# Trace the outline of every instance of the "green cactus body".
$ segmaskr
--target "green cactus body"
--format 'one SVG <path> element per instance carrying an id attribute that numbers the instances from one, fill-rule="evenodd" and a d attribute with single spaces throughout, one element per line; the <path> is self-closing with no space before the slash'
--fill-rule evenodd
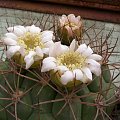
<path id="1" fill-rule="evenodd" d="M 7 120 L 6 110 L 4 108 L 5 105 L 4 100 L 0 100 L 0 111 L 1 109 L 0 114 L 0 119 L 3 120 Z M 4 97 L 0 92 L 0 98 L 4 98 Z"/>
<path id="2" fill-rule="evenodd" d="M 57 102 L 53 104 L 53 111 L 52 109 L 53 113 L 53 114 L 57 120 L 73 120 L 74 119 L 74 115 L 75 116 L 77 120 L 79 120 L 81 117 L 81 106 L 80 101 L 82 100 L 78 99 L 72 99 L 69 101 L 67 100 L 70 100 L 66 98 L 65 101 L 63 101 Z M 61 95 L 57 94 L 56 99 L 64 98 L 61 96 Z M 73 109 L 73 111 L 70 110 Z M 64 106 L 66 107 L 63 107 Z"/>
<path id="3" fill-rule="evenodd" d="M 96 100 L 97 101 L 98 96 L 102 96 L 102 102 L 106 105 L 110 103 L 112 101 L 116 99 L 114 94 L 116 87 L 111 83 L 110 78 L 108 83 L 108 77 L 102 77 L 104 78 L 94 76 L 94 80 L 88 85 L 82 84 L 80 84 L 80 91 L 78 88 L 78 92 L 71 94 L 71 91 L 69 91 L 66 94 L 65 89 L 62 88 L 61 90 L 57 89 L 57 87 L 50 82 L 45 84 L 42 84 L 41 80 L 38 80 L 38 82 L 33 81 L 28 79 L 27 77 L 33 78 L 37 79 L 38 78 L 26 71 L 27 72 L 23 72 L 27 78 L 21 77 L 19 80 L 20 85 L 18 87 L 19 90 L 15 93 L 12 93 L 9 86 L 10 83 L 10 85 L 14 91 L 16 90 L 14 85 L 13 83 L 13 79 L 10 72 L 5 74 L 7 81 L 4 80 L 3 74 L 1 74 L 0 77 L 1 81 L 0 82 L 0 86 L 1 91 L 0 94 L 0 98 L 11 98 L 11 100 L 6 100 L 0 99 L 0 120 L 12 120 L 16 119 L 15 112 L 15 102 L 17 106 L 16 111 L 17 117 L 22 120 L 75 120 L 92 120 L 95 118 L 98 107 Z M 114 108 L 114 104 L 103 107 L 103 109 L 109 116 Z M 4 66 L 0 69 L 5 70 L 9 68 L 3 65 Z M 108 70 L 103 73 L 108 75 L 109 69 L 106 69 Z M 14 79 L 18 80 L 18 74 Z M 3 107 L 8 105 L 13 104 L 6 108 Z M 102 118 L 100 117 L 102 116 L 98 115 L 97 119 Z M 100 85 L 100 81 L 102 81 L 101 87 Z M 63 90 L 62 94 L 60 94 L 62 89 Z M 18 91 L 18 96 L 15 95 Z M 5 90 L 1 88 L 4 86 Z M 25 95 L 25 90 L 26 92 L 28 89 L 28 91 Z M 9 114 L 12 113 L 13 115 Z M 60 93 L 57 92 L 59 91 Z"/>

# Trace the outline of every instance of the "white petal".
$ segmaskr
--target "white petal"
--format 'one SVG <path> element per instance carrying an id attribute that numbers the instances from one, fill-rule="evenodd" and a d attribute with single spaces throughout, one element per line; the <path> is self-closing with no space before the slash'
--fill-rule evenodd
<path id="1" fill-rule="evenodd" d="M 65 45 L 61 45 L 61 42 L 55 42 L 55 44 L 49 48 L 49 56 L 52 57 L 56 57 L 65 52 L 70 49 Z"/>
<path id="2" fill-rule="evenodd" d="M 75 22 L 76 25 L 81 26 L 82 22 L 81 21 L 81 17 L 79 16 L 77 16 Z"/>
<path id="3" fill-rule="evenodd" d="M 36 55 L 37 55 L 43 58 L 43 53 L 40 47 L 37 46 L 36 49 Z"/>
<path id="4" fill-rule="evenodd" d="M 60 25 L 60 27 L 63 27 L 65 23 L 65 20 L 61 19 L 59 19 Z"/>
<path id="5" fill-rule="evenodd" d="M 25 33 L 26 31 L 25 27 L 20 25 L 16 26 L 14 26 L 20 29 Z"/>
<path id="6" fill-rule="evenodd" d="M 17 36 L 13 33 L 7 33 L 4 35 L 8 38 L 10 38 L 14 40 L 17 40 Z"/>
<path id="7" fill-rule="evenodd" d="M 53 31 L 43 31 L 41 34 L 41 38 L 43 43 L 45 43 L 49 41 L 52 41 L 53 37 Z"/>
<path id="8" fill-rule="evenodd" d="M 63 23 L 68 23 L 68 19 L 66 15 L 62 15 L 61 20 Z"/>
<path id="9" fill-rule="evenodd" d="M 55 70 L 55 71 L 59 71 L 58 70 L 62 73 L 63 73 L 69 70 L 66 66 L 57 66 Z"/>
<path id="10" fill-rule="evenodd" d="M 42 32 L 42 37 L 45 37 L 50 35 L 52 39 L 53 33 L 53 31 L 46 30 Z"/>
<path id="11" fill-rule="evenodd" d="M 13 32 L 14 31 L 14 27 L 8 27 L 7 29 L 9 32 Z"/>
<path id="12" fill-rule="evenodd" d="M 68 16 L 69 22 L 75 23 L 74 22 L 76 19 L 74 14 L 69 14 Z"/>
<path id="13" fill-rule="evenodd" d="M 16 45 L 18 43 L 16 41 L 10 38 L 4 38 L 3 41 L 6 45 Z"/>
<path id="14" fill-rule="evenodd" d="M 84 74 L 82 81 L 83 83 L 87 83 L 91 81 L 92 80 L 88 79 L 88 77 Z"/>
<path id="15" fill-rule="evenodd" d="M 19 52 L 20 46 L 12 46 L 10 47 L 9 48 L 6 53 L 6 56 L 9 58 L 11 58 L 18 50 Z"/>
<path id="16" fill-rule="evenodd" d="M 30 59 L 26 59 L 26 69 L 30 68 L 31 66 L 34 62 L 34 60 L 32 56 Z"/>
<path id="17" fill-rule="evenodd" d="M 56 62 L 56 59 L 53 57 L 48 57 L 44 59 L 43 58 L 43 63 L 50 62 Z"/>
<path id="18" fill-rule="evenodd" d="M 87 57 L 91 55 L 92 55 L 93 51 L 89 46 L 88 47 L 83 53 L 83 55 Z"/>
<path id="19" fill-rule="evenodd" d="M 49 70 L 55 69 L 56 66 L 55 62 L 51 62 L 47 61 L 49 62 L 43 62 L 41 70 L 41 72 L 51 71 Z"/>
<path id="20" fill-rule="evenodd" d="M 69 47 L 65 45 L 61 45 L 61 50 L 60 54 L 65 52 L 69 51 Z M 58 49 L 58 51 L 59 51 L 59 50 Z"/>
<path id="21" fill-rule="evenodd" d="M 61 77 L 61 82 L 63 85 L 67 85 L 66 84 L 74 79 L 74 76 L 72 72 L 70 71 L 66 71 Z"/>
<path id="22" fill-rule="evenodd" d="M 49 53 L 49 48 L 43 48 L 42 51 L 44 54 L 48 55 Z"/>
<path id="23" fill-rule="evenodd" d="M 26 31 L 26 32 L 30 32 L 30 27 L 32 26 L 27 26 L 25 27 Z"/>
<path id="24" fill-rule="evenodd" d="M 19 51 L 22 56 L 25 56 L 25 51 L 26 51 L 24 47 L 21 47 Z"/>
<path id="25" fill-rule="evenodd" d="M 82 17 L 78 16 L 76 17 L 79 22 L 81 19 L 81 18 Z"/>
<path id="26" fill-rule="evenodd" d="M 24 32 L 19 28 L 15 26 L 14 27 L 10 27 L 7 29 L 10 33 L 11 32 L 15 33 L 15 35 L 20 36 L 24 34 Z"/>
<path id="27" fill-rule="evenodd" d="M 90 64 L 89 68 L 93 74 L 94 73 L 96 76 L 100 76 L 101 74 L 101 67 L 99 67 L 91 66 Z"/>
<path id="28" fill-rule="evenodd" d="M 29 54 L 25 56 L 24 61 L 25 59 L 26 65 L 26 69 L 28 69 L 34 62 L 34 58 L 33 57 L 37 54 L 33 51 L 29 51 Z"/>
<path id="29" fill-rule="evenodd" d="M 75 51 L 77 47 L 77 41 L 74 39 L 71 43 L 70 45 L 70 49 L 71 51 Z"/>
<path id="30" fill-rule="evenodd" d="M 85 67 L 87 68 L 83 68 L 82 70 L 87 77 L 88 79 L 92 80 L 92 74 L 89 68 Z"/>
<path id="31" fill-rule="evenodd" d="M 74 78 L 75 76 L 76 80 L 78 80 L 82 81 L 83 75 L 82 71 L 79 69 L 75 69 L 74 71 L 73 69 Z"/>
<path id="32" fill-rule="evenodd" d="M 43 44 L 46 46 L 44 47 L 50 47 L 54 45 L 54 42 L 52 40 L 47 42 Z"/>
<path id="33" fill-rule="evenodd" d="M 36 25 L 32 25 L 29 29 L 30 32 L 33 33 L 40 33 L 41 29 L 40 28 L 35 26 Z"/>
<path id="34" fill-rule="evenodd" d="M 91 54 L 93 55 L 89 56 L 90 59 L 94 59 L 94 60 L 98 61 L 102 59 L 102 56 L 101 56 L 97 54 Z"/>
<path id="35" fill-rule="evenodd" d="M 56 57 L 57 55 L 61 50 L 61 42 L 57 42 L 52 46 L 50 46 L 49 51 L 49 56 L 52 57 Z M 58 51 L 58 49 L 59 49 L 59 50 Z"/>
<path id="36" fill-rule="evenodd" d="M 83 53 L 85 50 L 86 52 L 87 46 L 86 44 L 85 44 L 81 44 L 76 51 L 76 52 Z"/>
<path id="37" fill-rule="evenodd" d="M 92 59 L 88 59 L 87 58 L 86 63 L 88 63 L 93 66 L 98 67 L 100 67 L 100 64 L 94 60 Z"/>
<path id="38" fill-rule="evenodd" d="M 24 59 L 26 62 L 30 59 L 36 55 L 37 54 L 33 51 L 29 51 L 28 55 L 26 55 Z"/>

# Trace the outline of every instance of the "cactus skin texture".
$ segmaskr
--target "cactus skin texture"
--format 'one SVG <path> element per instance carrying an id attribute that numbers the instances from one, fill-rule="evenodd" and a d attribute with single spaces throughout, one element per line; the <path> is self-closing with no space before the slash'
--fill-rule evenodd
<path id="1" fill-rule="evenodd" d="M 22 69 L 20 73 L 20 68 L 16 70 L 12 67 L 12 65 L 7 62 L 3 62 L 0 66 L 1 71 L 2 71 L 0 75 L 0 120 L 12 120 L 16 119 L 25 120 L 94 120 L 94 119 L 98 120 L 102 119 L 102 116 L 100 110 L 105 112 L 108 115 L 104 115 L 106 120 L 111 113 L 114 107 L 114 104 L 108 105 L 107 107 L 107 103 L 108 104 L 116 99 L 114 93 L 116 89 L 116 88 L 111 82 L 111 77 L 108 66 L 102 66 L 102 71 L 103 76 L 99 77 L 94 76 L 93 80 L 94 81 L 89 84 L 82 84 L 76 88 L 71 90 L 67 90 L 67 88 L 62 89 L 58 87 L 57 87 L 50 81 L 46 81 L 45 79 L 46 77 L 41 78 L 36 72 L 30 72 L 26 70 Z M 24 75 L 25 77 L 19 75 L 21 74 Z M 38 71 L 40 70 L 35 70 Z M 98 115 L 97 113 L 98 110 Z"/>

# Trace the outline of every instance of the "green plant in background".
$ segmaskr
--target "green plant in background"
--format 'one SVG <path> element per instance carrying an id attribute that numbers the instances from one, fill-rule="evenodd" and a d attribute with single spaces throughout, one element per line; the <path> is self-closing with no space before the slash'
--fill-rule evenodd
<path id="1" fill-rule="evenodd" d="M 72 14 L 67 16 L 62 16 L 61 20 L 53 18 L 52 28 L 42 27 L 47 29 L 41 29 L 41 23 L 38 28 L 35 25 L 27 26 L 18 25 L 13 27 L 8 27 L 8 31 L 2 39 L 5 46 L 4 52 L 6 52 L 6 58 L 4 61 L 1 56 L 0 69 L 0 120 L 66 120 L 100 120 L 98 119 L 112 120 L 112 112 L 114 108 L 115 104 L 119 99 L 118 97 L 119 95 L 118 88 L 114 85 L 114 81 L 119 74 L 115 76 L 113 71 L 119 69 L 119 65 L 114 63 L 109 63 L 109 58 L 112 54 L 117 43 L 117 41 L 113 47 L 108 44 L 108 40 L 112 32 L 110 32 L 103 40 L 102 35 L 99 40 L 94 39 L 98 36 L 92 39 L 90 38 L 87 40 L 83 38 L 84 34 L 89 35 L 85 29 L 81 31 L 83 25 L 80 19 L 80 17 L 76 17 Z M 69 32 L 64 32 L 64 29 L 71 30 L 72 36 L 71 38 L 66 38 L 63 36 L 69 36 Z M 63 17 L 68 21 L 65 25 L 61 26 Z M 47 25 L 46 22 L 49 22 L 47 18 L 43 26 Z M 72 27 L 78 28 L 76 33 Z M 77 23 L 81 24 L 77 27 Z M 74 24 L 74 21 L 78 22 Z M 92 27 L 88 28 L 91 29 Z"/>

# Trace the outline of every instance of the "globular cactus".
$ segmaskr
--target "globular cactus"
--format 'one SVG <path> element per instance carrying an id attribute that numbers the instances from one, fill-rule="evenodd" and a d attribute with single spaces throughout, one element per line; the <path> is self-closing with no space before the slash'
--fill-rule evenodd
<path id="1" fill-rule="evenodd" d="M 89 40 L 86 42 L 94 48 L 95 52 L 100 54 L 104 58 L 98 62 L 100 62 L 101 66 L 98 70 L 101 69 L 101 74 L 99 75 L 92 73 L 92 79 L 91 81 L 85 78 L 78 82 L 77 78 L 74 78 L 71 83 L 60 82 L 60 75 L 63 73 L 54 70 L 46 67 L 48 67 L 50 63 L 46 66 L 43 67 L 45 60 L 48 56 L 47 51 L 45 55 L 45 51 L 42 53 L 40 49 L 38 50 L 35 48 L 30 48 L 36 52 L 33 57 L 27 50 L 24 56 L 18 51 L 14 56 L 9 58 L 4 61 L 1 58 L 0 67 L 0 120 L 59 120 L 101 120 L 99 119 L 108 120 L 112 120 L 111 115 L 115 104 L 118 100 L 115 93 L 117 89 L 113 82 L 114 78 L 111 68 L 112 64 L 108 64 L 108 58 L 112 53 L 107 52 L 112 49 L 105 43 L 105 49 L 103 50 L 104 45 L 99 43 L 97 46 L 94 46 L 94 41 Z M 38 28 L 30 29 L 30 26 L 25 28 L 17 25 L 16 29 L 29 29 L 28 34 L 32 31 L 36 32 L 40 32 Z M 47 33 L 43 32 L 39 34 L 35 33 L 37 36 L 44 34 L 42 38 L 45 40 L 45 37 L 48 41 L 48 36 L 46 35 L 51 35 L 50 39 L 52 39 L 52 33 L 47 31 Z M 30 64 L 29 58 L 30 59 L 34 60 L 34 65 Z M 17 59 L 22 59 L 22 62 L 18 61 L 15 57 L 20 57 Z M 54 47 L 48 48 L 51 49 L 55 52 L 54 50 L 55 44 Z M 24 38 L 18 37 L 20 41 Z M 81 39 L 80 44 L 85 40 Z M 107 43 L 108 35 L 105 40 Z M 49 45 L 54 44 L 51 41 Z M 58 31 L 56 29 L 56 35 Z M 13 38 L 15 36 L 12 34 Z M 34 40 L 38 40 L 37 38 Z M 105 55 L 105 51 L 107 51 Z M 41 46 L 43 47 L 46 45 Z M 34 27 L 36 26 L 31 26 Z M 14 28 L 9 28 L 12 29 Z M 80 33 L 81 35 L 81 30 Z M 24 43 L 19 43 L 22 44 Z M 113 48 L 114 49 L 115 45 Z"/>

